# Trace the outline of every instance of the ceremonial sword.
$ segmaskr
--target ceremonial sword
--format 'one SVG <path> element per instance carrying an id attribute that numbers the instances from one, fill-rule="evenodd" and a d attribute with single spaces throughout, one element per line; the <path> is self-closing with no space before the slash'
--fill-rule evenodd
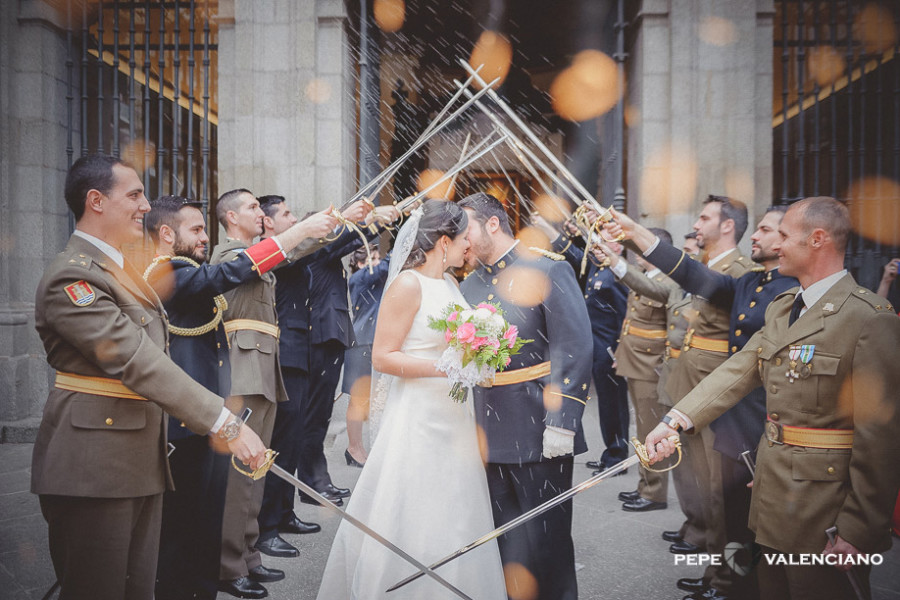
<path id="1" fill-rule="evenodd" d="M 274 460 L 278 453 L 272 450 L 266 450 L 266 462 L 253 472 L 249 472 L 239 467 L 233 455 L 232 462 L 235 469 L 241 473 L 255 480 L 261 479 L 268 472 L 272 473 L 311 497 L 324 507 L 347 521 L 418 569 L 420 575 L 427 575 L 462 599 L 467 600 L 473 600 L 460 590 L 434 572 L 432 568 L 425 565 L 407 553 L 399 547 L 357 519 L 328 500 L 313 488 L 292 475 L 274 462 Z"/>
<path id="2" fill-rule="evenodd" d="M 678 452 L 678 461 L 673 465 L 664 469 L 650 469 L 647 451 L 641 442 L 633 437 L 631 443 L 635 449 L 634 455 L 575 486 L 567 491 L 522 514 L 504 525 L 489 532 L 449 555 L 429 565 L 427 569 L 435 569 L 448 563 L 478 547 L 502 535 L 547 511 L 567 501 L 579 493 L 590 488 L 608 478 L 618 474 L 631 466 L 639 463 L 650 470 L 658 472 L 664 472 L 675 468 L 681 461 L 681 443 L 677 435 L 669 438 L 675 445 Z M 395 584 L 386 591 L 390 592 L 396 590 L 426 574 L 421 568 L 420 571 Z"/>

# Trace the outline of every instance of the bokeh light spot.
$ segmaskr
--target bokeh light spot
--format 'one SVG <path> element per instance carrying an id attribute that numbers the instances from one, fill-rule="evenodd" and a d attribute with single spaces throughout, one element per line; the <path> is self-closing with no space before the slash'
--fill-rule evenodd
<path id="1" fill-rule="evenodd" d="M 519 247 L 522 251 L 527 253 L 535 258 L 539 257 L 539 253 L 528 250 L 532 247 L 548 250 L 551 250 L 551 241 L 545 233 L 533 226 L 529 226 L 521 229 L 516 236 L 520 241 Z"/>
<path id="2" fill-rule="evenodd" d="M 316 78 L 311 80 L 307 85 L 305 89 L 305 94 L 309 100 L 315 104 L 321 104 L 326 102 L 331 99 L 332 93 L 331 85 L 325 80 Z"/>
<path id="3" fill-rule="evenodd" d="M 507 301 L 522 306 L 530 307 L 540 304 L 549 292 L 551 283 L 547 276 L 536 269 L 525 266 L 515 265 L 502 270 L 498 278 L 498 282 L 496 286 L 497 292 L 502 301 Z"/>
<path id="4" fill-rule="evenodd" d="M 507 592 L 510 600 L 535 600 L 538 596 L 539 588 L 538 583 L 536 578 L 526 567 L 519 563 L 510 562 L 505 564 L 503 569 Z"/>
<path id="5" fill-rule="evenodd" d="M 510 69 L 513 54 L 511 42 L 502 34 L 489 30 L 483 32 L 476 43 L 468 62 L 473 69 L 483 65 L 479 75 L 485 82 L 489 82 L 499 77 L 498 82 L 493 86 L 495 90 L 503 83 Z M 476 83 L 475 87 L 480 87 Z"/>
<path id="6" fill-rule="evenodd" d="M 737 199 L 752 205 L 752 200 L 755 196 L 754 191 L 754 183 L 753 178 L 748 171 L 741 169 L 731 169 L 726 172 L 725 179 L 725 190 L 728 197 Z"/>
<path id="7" fill-rule="evenodd" d="M 568 204 L 565 200 L 559 197 L 541 194 L 533 198 L 533 210 L 550 223 L 561 223 L 567 219 L 571 215 Z"/>
<path id="8" fill-rule="evenodd" d="M 703 19 L 699 26 L 699 36 L 702 41 L 708 44 L 721 47 L 728 46 L 736 42 L 740 36 L 734 22 L 720 17 L 710 16 Z"/>
<path id="9" fill-rule="evenodd" d="M 374 0 L 373 7 L 374 20 L 378 27 L 383 31 L 390 33 L 395 32 L 401 29 L 405 20 L 405 4 L 404 0 Z"/>
<path id="10" fill-rule="evenodd" d="M 869 2 L 857 15 L 854 20 L 853 29 L 854 37 L 861 42 L 867 53 L 882 53 L 895 45 L 897 38 L 897 32 L 893 15 L 889 9 Z"/>
<path id="11" fill-rule="evenodd" d="M 556 412 L 562 409 L 563 397 L 560 388 L 555 385 L 551 384 L 544 387 L 543 392 L 543 404 L 545 409 L 549 412 Z"/>
<path id="12" fill-rule="evenodd" d="M 900 245 L 900 184 L 884 177 L 867 177 L 858 181 L 850 187 L 847 194 L 851 220 L 854 231 L 869 239 L 890 246 Z"/>
<path id="13" fill-rule="evenodd" d="M 829 87 L 845 74 L 846 66 L 846 62 L 841 53 L 829 46 L 822 46 L 811 49 L 808 59 L 808 68 L 811 76 L 820 87 Z"/>
<path id="14" fill-rule="evenodd" d="M 689 211 L 696 194 L 698 175 L 697 163 L 692 149 L 684 144 L 675 143 L 661 146 L 650 152 L 646 166 L 641 175 L 641 190 L 642 212 L 654 216 L 660 216 L 672 213 L 680 213 Z"/>
<path id="15" fill-rule="evenodd" d="M 423 192 L 431 186 L 436 184 L 445 174 L 445 172 L 437 169 L 426 169 L 420 173 L 417 183 L 417 188 L 419 192 Z M 454 190 L 450 190 L 451 179 L 449 176 L 446 180 L 438 184 L 426 193 L 426 197 L 433 199 L 452 199 L 454 195 Z"/>
<path id="16" fill-rule="evenodd" d="M 583 50 L 576 55 L 571 65 L 559 73 L 552 83 L 549 91 L 555 112 L 565 119 L 572 121 L 584 121 L 604 114 L 618 103 L 624 92 L 624 80 L 620 80 L 616 62 L 607 55 L 597 50 Z"/>

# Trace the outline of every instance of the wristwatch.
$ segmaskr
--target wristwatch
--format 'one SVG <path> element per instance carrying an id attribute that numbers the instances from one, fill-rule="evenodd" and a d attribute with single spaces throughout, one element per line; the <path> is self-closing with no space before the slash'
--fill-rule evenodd
<path id="1" fill-rule="evenodd" d="M 683 428 L 680 422 L 668 415 L 662 416 L 661 422 L 673 429 L 677 432 L 682 432 Z"/>
<path id="2" fill-rule="evenodd" d="M 220 428 L 217 434 L 220 438 L 228 442 L 232 441 L 239 436 L 243 423 L 238 417 L 232 416 L 228 422 Z"/>

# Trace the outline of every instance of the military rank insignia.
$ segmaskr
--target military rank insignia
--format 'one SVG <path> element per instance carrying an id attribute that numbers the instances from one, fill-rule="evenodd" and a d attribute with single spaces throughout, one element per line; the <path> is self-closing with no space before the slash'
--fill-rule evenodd
<path id="1" fill-rule="evenodd" d="M 86 281 L 81 280 L 64 287 L 64 289 L 71 302 L 77 306 L 82 307 L 91 305 L 96 300 L 96 293 Z"/>

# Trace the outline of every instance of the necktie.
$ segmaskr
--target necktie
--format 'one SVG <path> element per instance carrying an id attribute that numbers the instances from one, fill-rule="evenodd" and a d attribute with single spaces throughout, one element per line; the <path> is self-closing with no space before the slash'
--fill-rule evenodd
<path id="1" fill-rule="evenodd" d="M 797 293 L 795 297 L 789 317 L 789 326 L 793 324 L 799 317 L 801 312 L 805 305 L 802 297 L 802 293 Z"/>

